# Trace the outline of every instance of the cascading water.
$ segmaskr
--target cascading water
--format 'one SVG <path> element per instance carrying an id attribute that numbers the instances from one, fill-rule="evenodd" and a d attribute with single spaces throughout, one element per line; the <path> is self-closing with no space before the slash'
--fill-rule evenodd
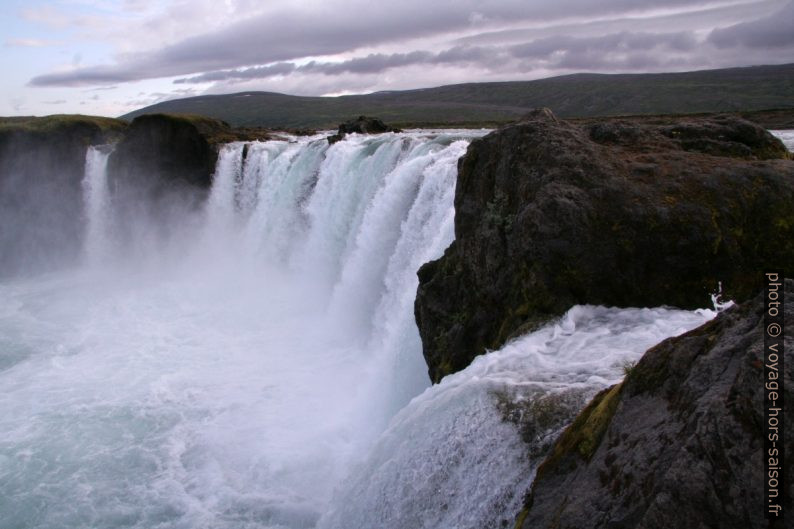
<path id="1" fill-rule="evenodd" d="M 772 130 L 771 133 L 775 136 L 779 138 L 790 151 L 794 151 L 794 130 Z"/>
<path id="2" fill-rule="evenodd" d="M 86 216 L 86 233 L 84 245 L 87 262 L 93 265 L 100 263 L 109 252 L 108 246 L 110 211 L 111 205 L 107 177 L 107 166 L 110 150 L 106 147 L 91 147 L 87 149 L 85 177 L 82 183 L 83 187 Z"/>
<path id="3" fill-rule="evenodd" d="M 537 468 L 550 444 L 596 392 L 621 380 L 624 367 L 639 359 L 644 351 L 664 339 L 701 325 L 716 315 L 712 310 L 684 311 L 664 309 L 612 309 L 601 307 L 575 306 L 562 319 L 476 360 L 466 370 L 447 377 L 414 399 L 395 416 L 368 455 L 339 490 L 333 504 L 318 525 L 324 529 L 379 527 L 427 529 L 468 529 L 513 527 Z"/>
<path id="4" fill-rule="evenodd" d="M 154 219 L 144 215 L 152 209 L 123 203 L 107 188 L 107 150 L 89 149 L 84 183 L 86 266 L 44 276 L 0 282 L 0 523 L 4 528 L 121 527 L 150 528 L 249 528 L 490 527 L 514 514 L 543 447 L 592 393 L 619 378 L 621 361 L 636 359 L 647 346 L 703 322 L 711 314 L 663 310 L 616 310 L 576 307 L 562 321 L 477 360 L 473 365 L 430 389 L 412 312 L 419 265 L 440 255 L 453 238 L 453 201 L 457 162 L 475 131 L 350 136 L 333 145 L 318 137 L 224 146 L 209 195 L 197 211 L 181 205 Z M 530 439 L 525 421 L 514 420 L 525 404 L 555 397 L 557 414 Z"/>

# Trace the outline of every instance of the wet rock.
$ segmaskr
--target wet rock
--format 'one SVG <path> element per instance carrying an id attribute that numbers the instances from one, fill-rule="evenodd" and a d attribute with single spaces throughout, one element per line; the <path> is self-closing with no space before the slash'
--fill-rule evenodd
<path id="1" fill-rule="evenodd" d="M 369 134 L 377 134 L 389 132 L 400 132 L 400 130 L 386 125 L 383 121 L 378 118 L 362 116 L 339 125 L 337 134 L 328 137 L 328 141 L 332 144 L 343 139 L 345 135 L 350 133 Z"/>
<path id="2" fill-rule="evenodd" d="M 466 155 L 460 160 L 455 202 L 455 241 L 440 259 L 420 268 L 415 313 L 432 381 L 466 367 L 476 355 L 498 348 L 511 338 L 530 331 L 576 304 L 600 304 L 614 306 L 675 306 L 688 309 L 710 305 L 710 295 L 721 283 L 727 297 L 744 301 L 760 287 L 760 271 L 771 262 L 786 269 L 794 266 L 794 163 L 782 143 L 760 127 L 736 118 L 656 118 L 575 123 L 558 120 L 545 108 L 471 143 Z"/>
<path id="3" fill-rule="evenodd" d="M 127 126 L 125 122 L 113 119 L 87 116 L 56 115 L 44 117 L 0 118 L 0 249 L 0 276 L 32 273 L 47 269 L 57 261 L 61 263 L 78 256 L 82 234 L 82 180 L 85 172 L 86 147 L 114 141 L 122 134 Z"/>
<path id="4" fill-rule="evenodd" d="M 558 440 L 550 455 L 541 466 L 517 526 L 526 529 L 558 529 L 711 527 L 725 529 L 747 529 L 772 527 L 765 518 L 764 475 L 764 401 L 763 296 L 759 296 L 724 312 L 713 321 L 679 337 L 669 339 L 649 350 L 622 383 L 597 396 Z M 785 402 L 794 400 L 794 341 L 789 333 L 785 341 L 785 369 L 782 374 Z M 794 327 L 794 280 L 785 280 L 786 327 Z M 794 452 L 794 422 L 787 413 L 782 440 L 789 454 Z M 778 503 L 792 505 L 792 490 L 789 483 Z M 789 457 L 786 471 L 790 477 L 794 467 Z"/>
<path id="5" fill-rule="evenodd" d="M 114 181 L 126 183 L 145 180 L 149 183 L 165 184 L 169 182 L 181 181 L 202 187 L 209 187 L 218 155 L 215 138 L 221 137 L 221 141 L 234 139 L 222 137 L 231 130 L 224 122 L 208 118 L 159 114 L 139 116 L 133 120 L 127 133 L 111 155 L 109 161 L 109 174 Z"/>

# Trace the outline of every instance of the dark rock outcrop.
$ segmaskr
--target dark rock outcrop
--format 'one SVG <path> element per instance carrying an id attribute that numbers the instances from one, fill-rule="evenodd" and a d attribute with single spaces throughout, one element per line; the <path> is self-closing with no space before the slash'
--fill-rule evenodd
<path id="1" fill-rule="evenodd" d="M 377 134 L 389 132 L 400 132 L 400 130 L 387 125 L 379 118 L 360 116 L 357 119 L 348 121 L 339 125 L 337 134 L 328 137 L 329 143 L 334 143 L 343 139 L 346 134 L 354 133 L 367 134 Z"/>
<path id="2" fill-rule="evenodd" d="M 217 143 L 233 140 L 229 126 L 221 121 L 195 116 L 153 114 L 138 117 L 131 124 L 128 132 L 108 159 L 109 175 L 117 182 L 132 182 L 144 179 L 149 183 L 162 185 L 171 182 L 178 181 L 209 188 L 218 155 Z"/>
<path id="3" fill-rule="evenodd" d="M 540 467 L 517 526 L 526 529 L 561 529 L 632 528 L 655 529 L 694 527 L 729 529 L 772 528 L 765 519 L 764 450 L 764 399 L 763 296 L 758 297 L 726 311 L 710 322 L 681 336 L 667 340 L 649 350 L 621 384 L 601 393 L 577 418 L 557 442 L 551 454 Z M 794 340 L 788 332 L 785 342 L 784 401 L 794 402 Z M 794 280 L 785 281 L 785 322 L 789 329 L 794 327 Z M 788 455 L 794 452 L 794 417 L 787 413 L 782 438 Z M 794 490 L 789 479 L 788 490 L 781 495 L 778 503 L 792 505 Z M 794 472 L 794 460 L 786 460 L 788 477 Z"/>
<path id="4" fill-rule="evenodd" d="M 14 275 L 42 270 L 57 264 L 61 265 L 78 254 L 83 233 L 82 181 L 85 173 L 86 149 L 89 145 L 116 143 L 108 162 L 108 174 L 114 194 L 116 210 L 127 209 L 131 215 L 140 215 L 144 210 L 163 211 L 178 203 L 185 207 L 195 207 L 204 189 L 209 187 L 221 143 L 269 139 L 273 131 L 252 128 L 232 129 L 224 122 L 199 116 L 175 115 L 147 115 L 136 119 L 131 125 L 119 120 L 91 116 L 57 115 L 44 117 L 0 118 L 0 248 L 0 275 Z"/>
<path id="5" fill-rule="evenodd" d="M 57 115 L 39 118 L 0 118 L 0 276 L 34 272 L 48 268 L 53 260 L 64 261 L 76 256 L 81 236 L 82 216 L 82 193 L 81 182 L 84 175 L 87 146 L 113 142 L 124 133 L 126 123 L 118 120 L 97 117 Z"/>
<path id="6" fill-rule="evenodd" d="M 794 268 L 794 226 L 794 165 L 781 142 L 756 125 L 733 117 L 705 119 L 683 118 L 672 121 L 612 120 L 600 123 L 569 123 L 558 120 L 545 108 L 471 143 L 466 155 L 460 160 L 455 202 L 455 241 L 441 258 L 420 268 L 415 313 L 432 381 L 466 367 L 472 358 L 540 325 L 576 304 L 703 307 L 720 282 L 728 298 L 745 300 L 760 287 L 760 271 L 766 266 Z"/>

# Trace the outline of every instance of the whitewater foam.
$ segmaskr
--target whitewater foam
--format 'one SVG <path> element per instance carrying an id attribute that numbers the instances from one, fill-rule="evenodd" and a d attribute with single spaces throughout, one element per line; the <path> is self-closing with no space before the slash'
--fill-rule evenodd
<path id="1" fill-rule="evenodd" d="M 428 384 L 410 303 L 393 300 L 416 289 L 415 272 L 422 260 L 439 256 L 452 237 L 450 226 L 456 162 L 474 133 L 353 137 L 331 146 L 321 137 L 225 146 L 221 151 L 212 189 L 202 210 L 175 207 L 169 214 L 179 225 L 161 227 L 151 207 L 122 203 L 107 184 L 107 152 L 89 150 L 86 177 L 86 256 L 90 266 L 24 281 L 0 283 L 0 335 L 5 349 L 0 366 L 0 508 L 4 522 L 14 527 L 312 527 L 352 462 L 359 459 L 393 413 Z M 381 329 L 394 327 L 391 333 L 410 337 L 408 351 L 399 338 L 380 338 Z M 384 190 L 403 186 L 399 201 Z M 386 363 L 396 370 L 372 380 Z M 418 223 L 431 224 L 422 231 L 407 231 Z M 120 219 L 108 218 L 123 211 L 136 213 Z M 367 272 L 367 263 L 377 263 L 375 275 Z"/>
<path id="2" fill-rule="evenodd" d="M 82 182 L 86 215 L 86 232 L 84 246 L 86 260 L 89 265 L 95 265 L 104 260 L 109 252 L 109 224 L 111 217 L 111 208 L 107 177 L 107 166 L 110 150 L 107 146 L 97 147 L 92 146 L 87 149 L 85 176 Z"/>
<path id="3" fill-rule="evenodd" d="M 547 449 L 563 428 L 596 392 L 621 380 L 624 366 L 637 360 L 646 349 L 668 337 L 680 334 L 713 318 L 716 313 L 710 310 L 686 311 L 663 309 L 611 309 L 603 307 L 575 306 L 562 319 L 484 356 L 477 357 L 467 369 L 444 378 L 441 383 L 426 390 L 397 414 L 367 457 L 340 489 L 330 511 L 319 521 L 322 528 L 372 527 L 458 529 L 513 526 L 536 469 Z"/>
<path id="4" fill-rule="evenodd" d="M 0 282 L 0 509 L 4 526 L 19 528 L 101 527 L 158 528 L 441 527 L 483 527 L 514 512 L 538 459 L 533 458 L 592 393 L 620 378 L 622 362 L 637 358 L 648 345 L 705 321 L 710 314 L 675 311 L 577 307 L 558 323 L 476 360 L 469 368 L 430 388 L 413 314 L 418 266 L 441 255 L 453 238 L 456 165 L 471 139 L 485 132 L 416 132 L 375 136 L 352 135 L 331 146 L 322 136 L 225 145 L 221 151 L 210 194 L 198 208 L 192 198 L 162 212 L 150 204 L 126 203 L 143 195 L 116 195 L 108 182 L 106 149 L 89 149 L 84 189 L 86 212 L 85 266 L 45 276 Z M 527 422 L 514 420 L 523 403 L 541 401 L 549 395 L 561 395 L 555 422 L 527 445 Z M 167 196 L 156 205 L 168 209 Z"/>
<path id="5" fill-rule="evenodd" d="M 781 140 L 788 149 L 790 151 L 794 151 L 794 130 L 771 130 L 770 132 Z"/>

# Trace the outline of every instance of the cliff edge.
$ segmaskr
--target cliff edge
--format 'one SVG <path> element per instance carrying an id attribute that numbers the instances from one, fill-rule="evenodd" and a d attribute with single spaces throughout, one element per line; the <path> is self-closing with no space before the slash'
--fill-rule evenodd
<path id="1" fill-rule="evenodd" d="M 0 276 L 32 273 L 49 269 L 55 261 L 71 260 L 77 257 L 80 248 L 76 243 L 82 235 L 82 220 L 83 208 L 81 183 L 84 176 L 87 146 L 116 141 L 128 127 L 125 122 L 113 119 L 78 115 L 54 115 L 45 117 L 28 117 L 0 118 L 0 249 Z"/>
<path id="2" fill-rule="evenodd" d="M 705 307 L 721 283 L 725 296 L 742 302 L 759 290 L 760 272 L 766 265 L 794 269 L 794 245 L 782 243 L 794 239 L 794 160 L 781 142 L 759 126 L 734 117 L 689 118 L 573 123 L 558 120 L 548 109 L 541 109 L 472 143 L 460 162 L 455 201 L 455 240 L 442 257 L 420 268 L 415 314 L 431 379 L 436 383 L 445 375 L 465 368 L 473 358 L 535 328 L 575 305 Z"/>
<path id="3" fill-rule="evenodd" d="M 569 426 L 539 469 L 517 527 L 525 529 L 667 528 L 708 527 L 727 529 L 748 529 L 785 526 L 768 524 L 765 515 L 764 424 L 764 295 L 759 295 L 752 300 L 723 312 L 714 320 L 686 334 L 666 340 L 648 351 L 621 384 L 604 391 Z M 780 375 L 786 403 L 794 400 L 794 339 L 789 331 L 785 340 L 785 369 Z M 785 280 L 785 325 L 794 329 L 794 280 Z M 781 437 L 788 455 L 794 453 L 794 421 L 786 419 Z M 794 490 L 784 482 L 777 504 L 792 506 Z M 794 472 L 794 462 L 789 456 L 785 463 L 788 477 Z"/>

